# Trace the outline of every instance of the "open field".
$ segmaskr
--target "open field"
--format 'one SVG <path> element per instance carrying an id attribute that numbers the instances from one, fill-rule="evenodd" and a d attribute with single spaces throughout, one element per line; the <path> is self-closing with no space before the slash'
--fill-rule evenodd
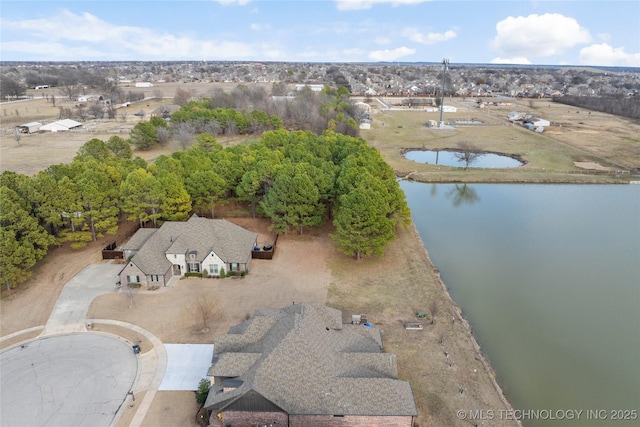
<path id="1" fill-rule="evenodd" d="M 544 100 L 535 100 L 530 104 L 529 100 L 517 101 L 513 105 L 480 109 L 475 107 L 475 100 L 445 100 L 445 104 L 458 106 L 458 113 L 444 113 L 444 121 L 468 120 L 473 119 L 484 121 L 483 125 L 460 125 L 453 129 L 439 129 L 429 128 L 424 125 L 427 120 L 439 120 L 439 112 L 429 112 L 416 110 L 384 110 L 379 103 L 372 101 L 372 129 L 361 131 L 361 136 L 378 149 L 389 164 L 402 175 L 414 172 L 410 178 L 423 181 L 508 182 L 619 182 L 615 174 L 599 175 L 590 172 L 600 169 L 629 171 L 640 166 L 640 122 L 603 113 L 576 110 Z M 523 167 L 507 169 L 488 169 L 463 171 L 459 168 L 422 164 L 405 159 L 402 154 L 406 149 L 453 150 L 462 142 L 468 142 L 483 151 L 515 156 L 527 162 Z M 513 110 L 528 112 L 551 121 L 552 125 L 541 134 L 510 123 L 507 119 L 508 113 Z M 621 174 L 621 181 L 629 180 L 629 174 Z"/>
<path id="2" fill-rule="evenodd" d="M 454 129 L 432 129 L 423 125 L 429 120 L 439 120 L 439 112 L 429 112 L 418 110 L 386 110 L 374 99 L 369 101 L 373 109 L 371 130 L 361 130 L 361 136 L 380 151 L 387 162 L 400 174 L 414 173 L 411 178 L 422 181 L 457 182 L 620 182 L 629 180 L 628 173 L 616 178 L 615 170 L 627 171 L 640 169 L 640 121 L 587 110 L 582 110 L 545 100 L 514 100 L 512 105 L 478 109 L 475 98 L 454 98 L 445 100 L 445 104 L 458 107 L 458 113 L 444 113 L 444 121 L 477 119 L 485 123 L 481 125 L 459 125 Z M 87 122 L 83 131 L 23 135 L 18 143 L 13 136 L 13 126 L 31 121 L 51 122 L 58 118 L 58 106 L 73 106 L 58 99 L 55 107 L 43 97 L 43 91 L 30 91 L 33 100 L 2 104 L 0 142 L 0 171 L 9 170 L 32 175 L 52 164 L 70 162 L 80 146 L 92 138 L 108 139 L 112 135 L 127 137 L 130 129 L 142 119 L 132 114 L 144 110 L 147 119 L 154 109 L 164 104 L 169 104 L 178 89 L 186 90 L 196 98 L 213 94 L 217 90 L 229 91 L 237 85 L 232 83 L 158 83 L 149 89 L 123 85 L 123 91 L 142 92 L 148 99 L 120 109 L 115 120 L 95 120 Z M 404 159 L 402 152 L 407 149 L 454 149 L 459 142 L 468 142 L 485 151 L 517 156 L 527 162 L 523 167 L 507 169 L 477 170 L 462 171 L 458 168 L 421 164 Z M 513 110 L 527 112 L 550 121 L 552 125 L 540 134 L 510 123 L 507 119 L 508 113 Z M 181 148 L 177 142 L 171 142 L 165 146 L 147 151 L 133 153 L 151 162 L 161 154 L 168 154 Z M 221 144 L 236 143 L 245 139 L 239 137 L 232 141 L 220 137 Z M 269 90 L 270 85 L 264 84 L 265 89 Z"/>
<path id="3" fill-rule="evenodd" d="M 229 91 L 237 85 L 228 83 L 167 83 L 148 88 L 138 88 L 122 85 L 124 92 L 143 92 L 148 99 L 134 103 L 127 107 L 118 108 L 116 118 L 112 120 L 104 119 L 86 121 L 83 129 L 69 132 L 24 134 L 18 143 L 14 137 L 14 126 L 36 121 L 46 124 L 59 119 L 59 107 L 72 108 L 75 103 L 57 97 L 55 106 L 43 97 L 45 92 L 41 90 L 29 90 L 28 94 L 34 98 L 28 100 L 0 104 L 0 172 L 8 170 L 29 175 L 33 175 L 53 164 L 67 163 L 72 161 L 77 151 L 84 143 L 93 138 L 108 140 L 113 134 L 127 139 L 131 129 L 141 120 L 148 120 L 150 112 L 163 105 L 173 103 L 173 96 L 178 88 L 188 91 L 195 97 L 205 96 L 219 90 Z M 182 148 L 177 142 L 172 141 L 165 146 L 146 151 L 136 151 L 133 156 L 139 156 L 149 162 L 163 154 L 169 154 Z M 220 137 L 218 141 L 222 144 L 238 142 L 244 138 L 237 137 L 230 141 L 225 137 Z M 142 118 L 133 114 L 141 111 L 146 115 Z M 47 95 L 51 96 L 56 93 L 53 88 Z"/>

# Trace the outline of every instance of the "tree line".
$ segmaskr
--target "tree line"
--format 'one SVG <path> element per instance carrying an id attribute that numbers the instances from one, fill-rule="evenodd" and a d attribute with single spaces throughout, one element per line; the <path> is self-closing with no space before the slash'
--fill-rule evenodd
<path id="1" fill-rule="evenodd" d="M 554 97 L 552 101 L 564 104 L 579 107 L 634 119 L 640 119 L 640 96 L 634 96 L 625 98 L 621 97 L 608 97 L 572 96 L 563 96 L 561 97 Z"/>
<path id="2" fill-rule="evenodd" d="M 355 258 L 380 253 L 395 236 L 395 226 L 409 222 L 409 211 L 392 169 L 383 161 L 378 151 L 368 146 L 363 140 L 336 132 L 332 121 L 327 131 L 320 135 L 307 131 L 272 130 L 263 133 L 260 139 L 250 144 L 223 148 L 210 133 L 199 134 L 189 149 L 158 157 L 152 164 L 133 156 L 129 142 L 115 135 L 106 141 L 95 138 L 84 143 L 71 163 L 53 165 L 33 177 L 6 171 L 0 177 L 0 277 L 6 288 L 11 288 L 28 278 L 32 267 L 45 255 L 50 246 L 69 242 L 74 249 L 107 234 L 115 234 L 122 219 L 159 226 L 162 222 L 186 220 L 192 213 L 215 217 L 215 207 L 234 201 L 247 203 L 253 216 L 262 215 L 271 220 L 273 231 L 278 233 L 299 232 L 332 221 L 335 227 L 332 238 L 340 251 Z"/>

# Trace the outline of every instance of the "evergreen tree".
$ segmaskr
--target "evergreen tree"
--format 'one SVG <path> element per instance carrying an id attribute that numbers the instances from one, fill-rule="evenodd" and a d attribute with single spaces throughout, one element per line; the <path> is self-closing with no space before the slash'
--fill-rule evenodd
<path id="1" fill-rule="evenodd" d="M 27 279 L 31 273 L 30 269 L 45 255 L 49 246 L 54 243 L 54 238 L 42 227 L 38 224 L 38 220 L 28 212 L 26 202 L 13 190 L 3 185 L 0 189 L 0 279 L 5 285 L 8 290 Z"/>

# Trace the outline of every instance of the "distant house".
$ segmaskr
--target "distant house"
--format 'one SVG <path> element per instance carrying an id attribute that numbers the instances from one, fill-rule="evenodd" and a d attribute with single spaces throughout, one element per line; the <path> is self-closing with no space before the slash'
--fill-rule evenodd
<path id="1" fill-rule="evenodd" d="M 307 87 L 313 91 L 314 92 L 321 92 L 325 85 L 323 84 L 296 84 L 295 87 L 296 91 L 300 91 Z"/>
<path id="2" fill-rule="evenodd" d="M 526 122 L 531 123 L 535 128 L 542 127 L 546 127 L 550 126 L 550 122 L 547 120 L 535 117 L 531 117 L 526 119 Z"/>
<path id="3" fill-rule="evenodd" d="M 119 274 L 121 284 L 138 283 L 144 286 L 165 286 L 173 276 L 183 276 L 187 273 L 202 273 L 205 269 L 210 276 L 219 276 L 223 268 L 227 272 L 248 272 L 251 259 L 251 253 L 257 242 L 257 235 L 226 220 L 202 218 L 194 215 L 186 222 L 171 221 L 166 222 L 158 229 L 141 228 L 134 235 L 121 249 L 128 262 Z"/>
<path id="4" fill-rule="evenodd" d="M 160 117 L 165 119 L 170 118 L 170 116 L 181 108 L 179 105 L 169 104 L 171 105 L 163 105 L 158 107 L 151 112 L 150 116 L 153 117 Z"/>
<path id="5" fill-rule="evenodd" d="M 396 355 L 382 352 L 381 332 L 369 325 L 343 324 L 341 311 L 325 306 L 295 304 L 280 310 L 268 310 L 256 311 L 254 317 L 230 329 L 228 334 L 216 337 L 212 365 L 209 371 L 212 385 L 204 406 L 210 413 L 210 427 L 267 425 L 299 427 L 308 426 L 323 426 L 412 427 L 417 410 L 410 384 L 397 378 Z"/>
<path id="6" fill-rule="evenodd" d="M 523 121 L 525 118 L 527 113 L 515 111 L 511 111 L 508 115 L 508 117 L 509 121 L 513 122 L 518 121 Z"/>
<path id="7" fill-rule="evenodd" d="M 77 101 L 82 103 L 91 102 L 103 101 L 103 95 L 91 94 L 89 95 L 82 95 L 77 98 Z"/>

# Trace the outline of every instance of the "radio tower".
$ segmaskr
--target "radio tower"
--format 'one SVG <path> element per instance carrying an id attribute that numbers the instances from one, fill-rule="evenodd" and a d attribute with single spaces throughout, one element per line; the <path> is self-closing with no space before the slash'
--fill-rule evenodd
<path id="1" fill-rule="evenodd" d="M 444 99 L 445 81 L 446 71 L 448 67 L 449 63 L 449 59 L 444 58 L 442 61 L 443 66 L 442 87 L 441 97 L 440 114 L 439 127 L 442 128 L 443 126 L 443 117 Z"/>

